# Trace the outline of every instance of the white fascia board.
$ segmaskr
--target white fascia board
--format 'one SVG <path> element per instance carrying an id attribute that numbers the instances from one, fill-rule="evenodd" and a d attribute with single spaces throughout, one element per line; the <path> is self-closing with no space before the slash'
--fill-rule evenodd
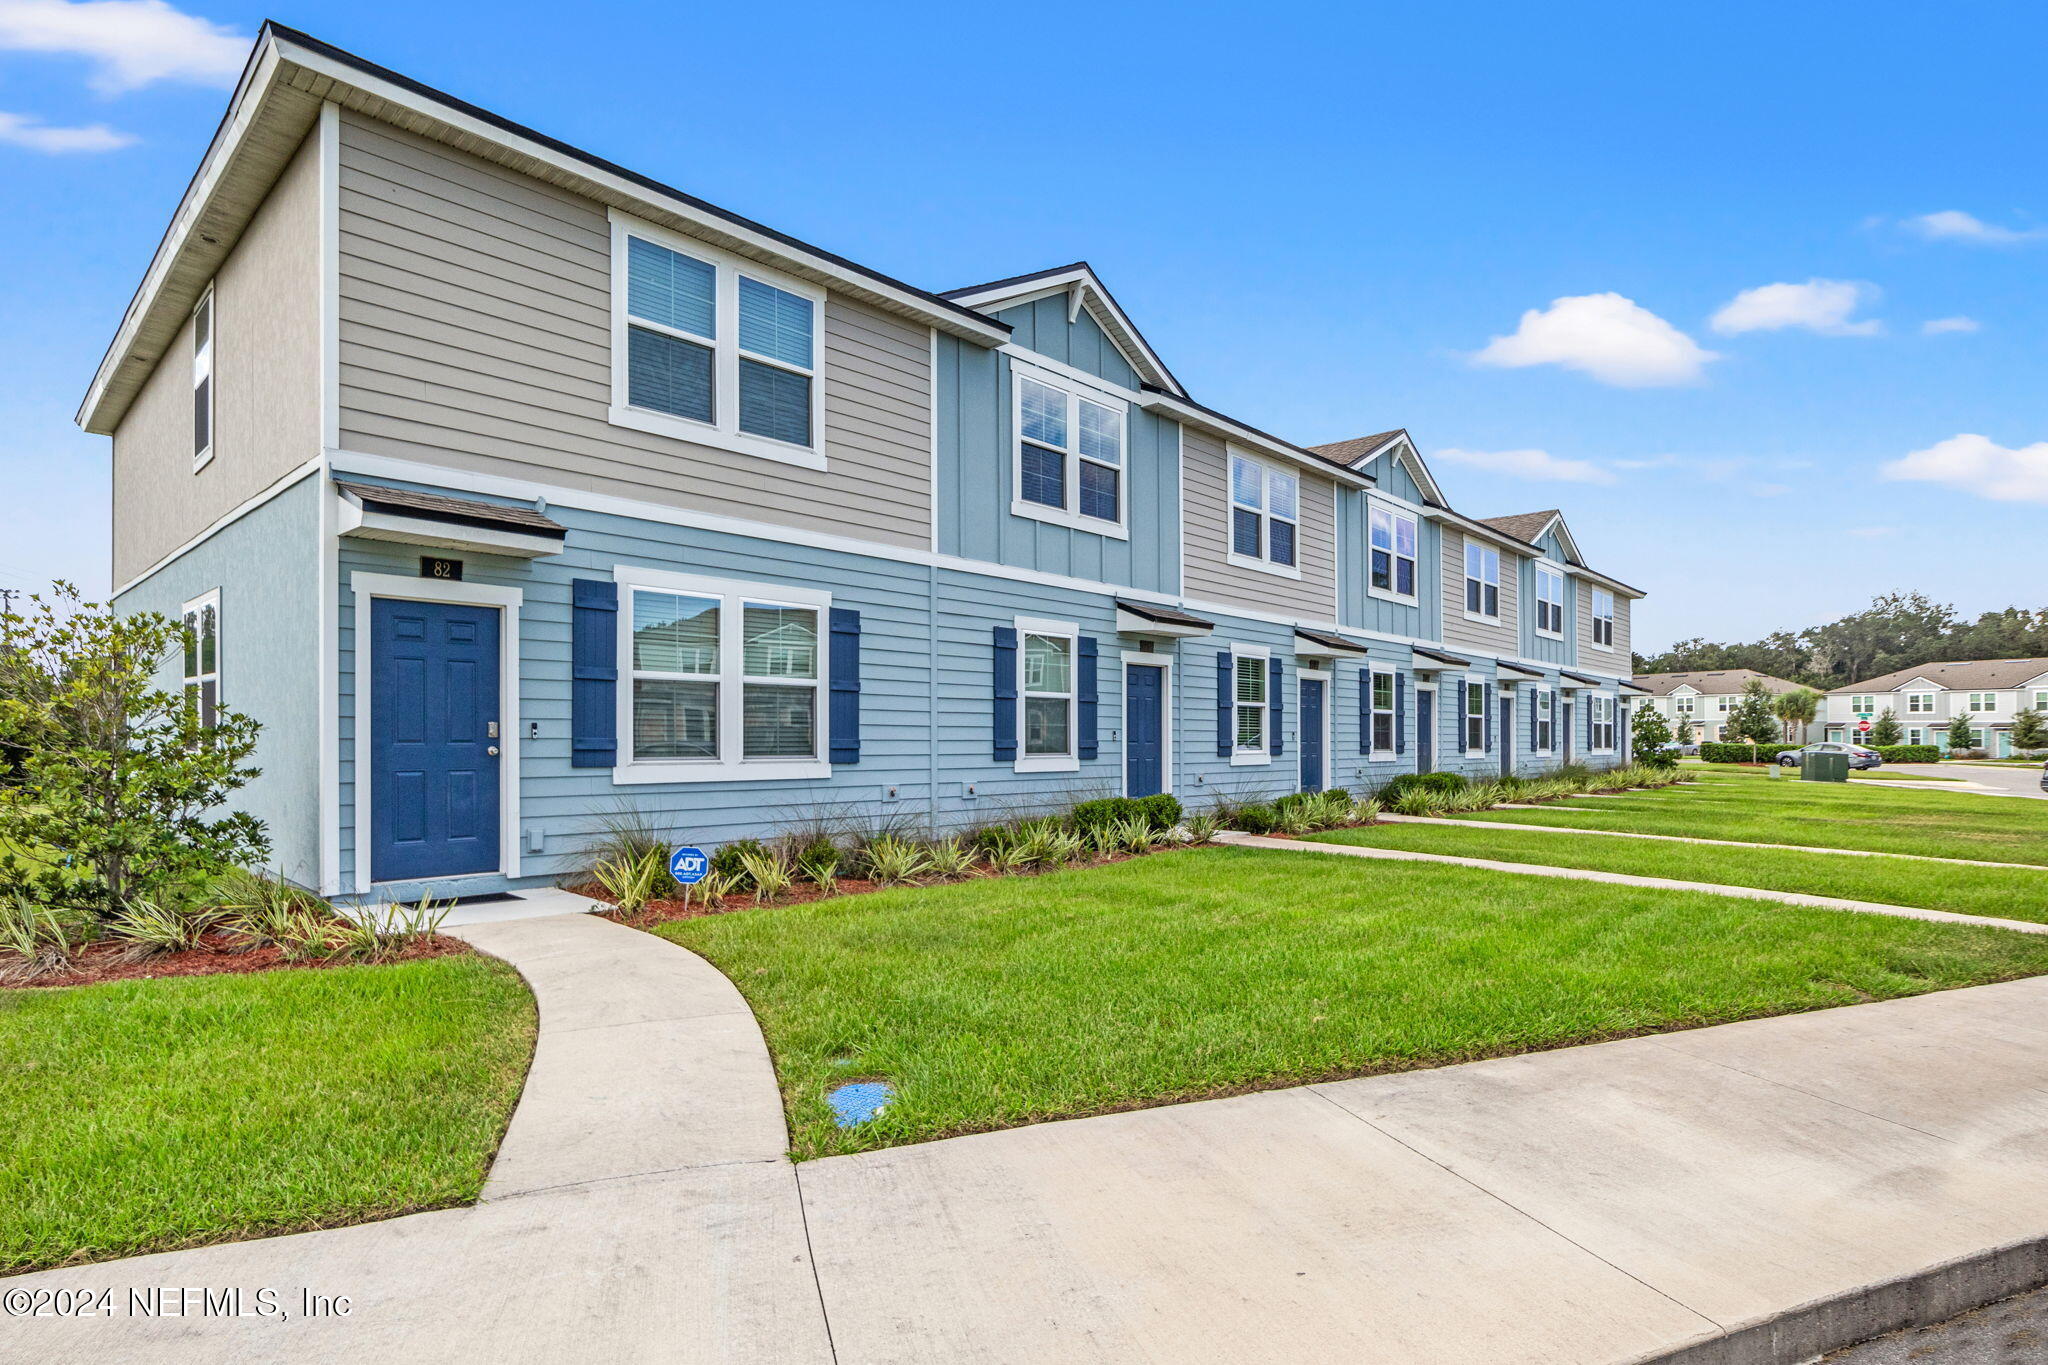
<path id="1" fill-rule="evenodd" d="M 1078 264 L 1071 269 L 953 296 L 951 301 L 981 311 L 995 311 L 1059 294 L 1069 295 L 1069 323 L 1077 319 L 1079 310 L 1085 308 L 1102 328 L 1133 368 L 1147 381 L 1185 397 L 1185 391 L 1089 268 Z"/>
<path id="2" fill-rule="evenodd" d="M 529 534 L 512 530 L 465 526 L 429 518 L 408 516 L 371 510 L 345 495 L 337 529 L 340 536 L 416 545 L 424 547 L 529 558 L 546 557 L 561 554 L 565 544 L 562 537 Z"/>
<path id="3" fill-rule="evenodd" d="M 1173 396 L 1147 393 L 1140 398 L 1140 406 L 1145 410 L 1168 417 L 1184 426 L 1192 426 L 1261 453 L 1326 476 L 1343 485 L 1361 488 L 1374 487 L 1371 479 L 1234 422 L 1200 410 Z"/>

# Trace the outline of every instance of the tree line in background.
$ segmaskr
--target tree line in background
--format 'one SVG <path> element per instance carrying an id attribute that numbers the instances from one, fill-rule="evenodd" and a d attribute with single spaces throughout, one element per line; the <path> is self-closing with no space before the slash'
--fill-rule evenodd
<path id="1" fill-rule="evenodd" d="M 2013 607 L 1965 620 L 1952 605 L 1936 603 L 1921 593 L 1894 593 L 1876 597 L 1869 608 L 1827 624 L 1797 632 L 1779 631 L 1751 643 L 1720 644 L 1696 636 L 1655 655 L 1634 654 L 1634 669 L 1638 674 L 1747 668 L 1825 691 L 1930 662 L 2048 656 L 2048 611 Z"/>

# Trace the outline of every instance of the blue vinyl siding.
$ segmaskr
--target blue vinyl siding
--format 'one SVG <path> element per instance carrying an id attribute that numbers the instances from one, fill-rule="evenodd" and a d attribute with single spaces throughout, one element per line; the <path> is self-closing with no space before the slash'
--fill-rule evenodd
<path id="1" fill-rule="evenodd" d="M 1524 657 L 1570 667 L 1577 658 L 1578 622 L 1578 594 L 1588 590 L 1569 571 L 1569 562 L 1553 529 L 1537 542 L 1551 561 L 1565 568 L 1564 597 L 1564 637 L 1562 641 L 1538 635 L 1536 629 L 1535 560 L 1519 560 L 1519 588 L 1521 649 Z"/>
<path id="2" fill-rule="evenodd" d="M 1091 374 L 1125 388 L 1134 389 L 1139 385 L 1138 375 L 1093 317 L 1084 310 L 1071 325 L 1068 321 L 1068 298 L 1061 293 L 997 312 L 992 315 L 1013 328 L 1011 343 Z"/>
<path id="3" fill-rule="evenodd" d="M 1369 498 L 1364 490 L 1339 487 L 1336 500 L 1339 623 L 1350 628 L 1425 640 L 1440 640 L 1442 573 L 1440 567 L 1441 533 L 1437 522 L 1418 518 L 1417 606 L 1374 597 L 1368 590 L 1370 567 L 1369 540 Z"/>

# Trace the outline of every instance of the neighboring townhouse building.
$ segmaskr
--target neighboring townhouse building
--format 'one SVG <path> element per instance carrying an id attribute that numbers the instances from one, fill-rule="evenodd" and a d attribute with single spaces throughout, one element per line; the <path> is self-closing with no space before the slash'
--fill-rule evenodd
<path id="1" fill-rule="evenodd" d="M 1931 663 L 1897 671 L 1829 692 L 1824 703 L 1826 738 L 1858 741 L 1865 721 L 1874 722 L 1887 708 L 1895 713 L 1907 743 L 1945 745 L 1947 729 L 1957 716 L 1967 717 L 1973 729 L 1972 747 L 1988 749 L 1997 758 L 2012 755 L 2011 726 L 2017 712 L 2030 709 L 2048 716 L 2048 658 Z"/>
<path id="2" fill-rule="evenodd" d="M 599 819 L 629 809 L 682 841 L 709 844 L 847 817 L 958 828 L 1103 792 L 1174 792 L 1190 806 L 1338 785 L 1364 789 L 1418 768 L 1493 773 L 1626 758 L 1630 586 L 1587 566 L 1557 511 L 1483 521 L 1451 509 L 1404 430 L 1309 449 L 1196 402 L 1085 263 L 938 294 L 898 281 L 538 134 L 291 30 L 267 24 L 229 111 L 94 380 L 78 420 L 113 439 L 114 578 L 121 607 L 186 613 L 204 640 L 182 666 L 193 694 L 262 721 L 258 777 L 238 799 L 268 824 L 283 873 L 332 895 L 467 895 L 538 884 L 571 870 Z"/>
<path id="3" fill-rule="evenodd" d="M 1802 685 L 1749 669 L 1717 670 L 1637 674 L 1633 681 L 1649 695 L 1644 703 L 1666 716 L 1675 734 L 1680 721 L 1690 721 L 1695 741 L 1716 742 L 1726 738 L 1726 728 L 1750 681 L 1760 681 L 1773 696 L 1801 689 Z M 1819 739 L 1819 718 L 1795 739 L 1801 743 Z"/>

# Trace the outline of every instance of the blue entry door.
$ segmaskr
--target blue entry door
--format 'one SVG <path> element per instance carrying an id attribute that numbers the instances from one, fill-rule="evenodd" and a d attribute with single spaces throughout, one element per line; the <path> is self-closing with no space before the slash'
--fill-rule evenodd
<path id="1" fill-rule="evenodd" d="M 377 598 L 372 603 L 370 750 L 370 827 L 372 880 L 393 881 L 495 871 L 500 868 L 500 614 L 498 608 Z"/>
<path id="2" fill-rule="evenodd" d="M 1429 772 L 1434 770 L 1434 751 L 1436 739 L 1434 712 L 1435 691 L 1417 690 L 1417 772 Z"/>
<path id="3" fill-rule="evenodd" d="M 1125 668 L 1125 739 L 1126 791 L 1130 797 L 1144 797 L 1164 791 L 1164 666 L 1131 664 Z"/>
<path id="4" fill-rule="evenodd" d="M 1317 792 L 1325 789 L 1324 718 L 1325 685 L 1323 681 L 1304 678 L 1299 683 L 1300 742 L 1300 783 L 1302 791 Z"/>

